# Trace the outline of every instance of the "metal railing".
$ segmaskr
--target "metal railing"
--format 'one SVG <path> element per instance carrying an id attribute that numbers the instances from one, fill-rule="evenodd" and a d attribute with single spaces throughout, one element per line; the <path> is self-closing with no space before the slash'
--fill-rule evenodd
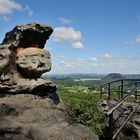
<path id="1" fill-rule="evenodd" d="M 123 104 L 127 99 L 133 95 L 135 96 L 135 101 L 137 100 L 137 96 L 140 96 L 137 94 L 137 90 L 140 86 L 140 79 L 122 79 L 114 81 L 107 83 L 103 84 L 100 89 L 101 89 L 101 99 L 103 95 L 103 94 L 107 94 L 108 95 L 107 100 L 110 101 L 112 93 L 110 92 L 112 92 L 111 87 L 113 83 L 118 83 L 119 81 L 118 87 L 120 88 L 116 88 L 120 90 L 117 91 L 118 97 L 117 104 L 115 105 L 106 112 L 106 114 L 108 117 L 108 132 L 109 130 L 108 136 L 108 140 L 115 140 L 115 139 L 119 133 L 125 125 L 133 115 L 138 108 L 139 108 L 140 104 L 140 102 L 137 102 L 135 105 L 135 106 L 131 112 L 125 119 L 125 120 L 118 129 L 114 131 L 114 126 L 118 119 L 122 114 L 120 114 L 116 120 L 114 120 L 114 116 L 113 116 L 114 111 L 118 109 L 119 107 L 123 105 Z M 133 88 L 128 92 L 124 91 L 124 87 L 128 86 L 132 86 L 133 84 Z M 107 91 L 104 92 L 103 89 L 104 85 L 105 86 L 107 87 Z M 128 81 L 131 82 L 133 83 L 128 83 Z M 125 83 L 127 80 L 127 84 Z"/>
<path id="2" fill-rule="evenodd" d="M 113 81 L 106 83 L 104 83 L 104 84 L 100 86 L 100 94 L 101 100 L 104 94 L 107 95 L 107 100 L 109 101 L 113 95 L 114 92 L 117 93 L 117 99 L 115 100 L 119 100 L 123 99 L 124 95 L 129 93 L 128 90 L 132 91 L 131 90 L 136 86 L 137 86 L 137 85 L 140 81 L 140 79 L 121 79 Z M 134 95 L 136 100 L 138 95 L 139 97 L 140 95 L 137 94 L 137 91 L 136 90 Z M 131 88 L 127 88 L 131 86 L 133 85 L 133 87 Z M 116 84 L 118 86 L 113 86 Z"/>

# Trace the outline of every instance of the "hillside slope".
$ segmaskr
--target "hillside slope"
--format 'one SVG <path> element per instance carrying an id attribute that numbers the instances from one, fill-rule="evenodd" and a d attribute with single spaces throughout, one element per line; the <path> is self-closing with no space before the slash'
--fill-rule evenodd
<path id="1" fill-rule="evenodd" d="M 106 76 L 101 79 L 102 83 L 106 83 L 117 80 L 125 78 L 124 77 L 124 76 L 118 73 L 112 73 Z"/>

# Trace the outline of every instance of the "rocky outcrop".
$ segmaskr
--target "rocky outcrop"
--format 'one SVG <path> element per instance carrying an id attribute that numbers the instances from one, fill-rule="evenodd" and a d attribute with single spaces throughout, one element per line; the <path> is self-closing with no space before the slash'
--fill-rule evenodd
<path id="1" fill-rule="evenodd" d="M 121 130 L 116 136 L 115 140 L 140 140 L 140 109 L 139 107 L 129 120 L 124 126 Z M 119 106 L 119 108 L 113 112 L 113 124 L 112 122 L 113 127 L 112 127 L 114 134 L 116 133 L 118 129 L 122 126 L 128 117 L 131 113 L 138 105 L 137 103 L 126 102 Z M 113 104 L 117 104 L 118 103 L 114 101 L 110 102 L 104 102 L 106 101 L 102 102 L 102 111 L 106 114 L 105 121 L 105 125 L 103 130 L 103 134 L 100 139 L 102 140 L 106 140 L 109 139 L 110 133 L 110 131 L 108 127 L 109 125 L 109 119 L 107 114 L 106 113 Z"/>
<path id="2" fill-rule="evenodd" d="M 7 33 L 0 47 L 0 111 L 0 140 L 98 140 L 98 137 L 88 128 L 80 124 L 74 124 L 72 120 L 69 116 L 64 105 L 60 101 L 58 96 L 56 92 L 56 85 L 50 81 L 44 79 L 40 76 L 45 72 L 50 71 L 51 67 L 51 56 L 48 51 L 43 49 L 46 41 L 49 37 L 53 31 L 51 27 L 44 25 L 33 23 L 34 24 L 20 25 L 16 26 L 13 30 Z"/>
<path id="3" fill-rule="evenodd" d="M 117 137 L 116 140 L 140 140 L 140 107 L 131 118 L 129 121 L 124 127 Z M 128 110 L 127 111 L 130 115 L 130 111 Z M 123 119 L 122 117 L 122 121 L 124 121 Z"/>
<path id="4" fill-rule="evenodd" d="M 67 113 L 65 108 L 63 104 L 61 103 L 60 103 L 56 105 L 51 99 L 47 98 L 43 99 L 37 96 L 26 94 L 17 94 L 19 95 L 7 96 L 9 97 L 0 98 L 0 140 L 98 140 L 98 137 L 88 128 L 80 124 L 74 124 L 73 122 Z"/>
<path id="5" fill-rule="evenodd" d="M 44 72 L 46 72 L 50 71 L 51 67 L 51 57 L 50 53 L 46 50 L 43 49 L 46 42 L 46 41 L 49 37 L 53 31 L 53 29 L 49 26 L 34 23 L 30 24 L 24 25 L 19 25 L 14 28 L 14 29 L 7 33 L 6 34 L 4 39 L 0 46 L 0 89 L 1 95 L 9 94 L 28 93 L 42 96 L 49 97 L 58 103 L 59 99 L 56 93 L 56 85 L 50 81 L 42 79 L 41 76 Z"/>

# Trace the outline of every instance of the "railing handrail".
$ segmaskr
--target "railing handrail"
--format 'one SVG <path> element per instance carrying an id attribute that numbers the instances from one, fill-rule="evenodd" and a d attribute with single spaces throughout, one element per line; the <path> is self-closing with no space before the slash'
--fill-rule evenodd
<path id="1" fill-rule="evenodd" d="M 137 80 L 138 80 L 137 84 L 136 82 L 132 84 L 135 84 L 135 87 L 130 91 L 129 91 L 127 95 L 122 98 L 121 99 L 116 105 L 106 112 L 106 116 L 107 114 L 109 118 L 109 132 L 110 130 L 109 136 L 109 140 L 114 140 L 118 134 L 129 120 L 131 117 L 133 115 L 140 105 L 140 101 L 137 106 L 137 107 L 133 109 L 133 110 L 128 116 L 124 122 L 116 132 L 114 134 L 114 126 L 113 115 L 114 111 L 120 107 L 130 96 L 135 94 L 135 92 L 140 85 L 140 82 L 138 78 Z M 121 82 L 122 89 L 123 91 L 123 82 Z M 110 83 L 109 85 L 109 90 L 110 88 Z M 109 93 L 108 95 L 110 95 L 110 90 Z M 136 80 L 133 79 L 135 82 Z M 130 80 L 132 81 L 132 79 Z M 120 79 L 119 81 L 121 81 Z"/>
<path id="2" fill-rule="evenodd" d="M 134 85 L 140 83 L 139 79 L 138 82 L 136 82 L 128 84 L 123 84 L 124 88 L 126 86 L 128 86 Z M 121 85 L 117 86 L 120 87 L 121 87 Z"/>
<path id="3" fill-rule="evenodd" d="M 101 99 L 103 94 L 104 94 L 104 90 L 107 88 L 108 99 L 109 101 L 111 97 L 112 87 L 111 89 L 112 85 L 110 85 L 117 82 L 121 82 L 120 83 L 119 85 L 116 85 L 118 89 L 117 93 L 118 91 L 118 97 L 119 101 L 121 98 L 122 100 L 125 92 L 124 89 L 124 87 L 132 85 L 135 85 L 135 87 L 140 83 L 140 79 L 127 79 L 129 78 L 125 79 L 127 78 L 123 79 L 125 78 L 116 80 L 106 83 L 104 83 L 104 84 L 100 86 L 100 93 Z M 131 82 L 131 83 L 126 84 L 125 82 L 127 81 L 127 82 Z M 135 95 L 135 98 L 137 98 L 137 95 Z M 120 86 L 120 90 L 119 88 Z M 133 81 L 133 84 L 132 82 Z M 106 87 L 107 86 L 109 87 Z"/>
<path id="4" fill-rule="evenodd" d="M 106 114 L 109 115 L 113 112 L 115 111 L 113 110 L 115 110 L 127 99 L 129 99 L 127 98 L 134 94 L 134 92 L 138 86 L 140 86 L 140 82 L 139 81 L 139 85 L 135 86 L 137 87 L 134 88 L 129 92 L 128 93 L 122 100 L 117 103 L 114 107 L 109 110 Z"/>
<path id="5" fill-rule="evenodd" d="M 110 82 L 104 83 L 100 86 L 102 86 L 114 83 L 122 81 L 140 81 L 140 79 L 137 79 L 133 78 L 135 79 L 123 78 L 122 79 L 114 80 Z"/>
<path id="6" fill-rule="evenodd" d="M 133 110 L 124 122 L 121 126 L 116 132 L 113 136 L 112 140 L 113 139 L 114 140 L 122 129 L 129 120 L 133 115 L 138 108 L 139 108 L 140 104 L 140 101 L 137 106 L 136 106 L 134 110 L 133 108 Z"/>

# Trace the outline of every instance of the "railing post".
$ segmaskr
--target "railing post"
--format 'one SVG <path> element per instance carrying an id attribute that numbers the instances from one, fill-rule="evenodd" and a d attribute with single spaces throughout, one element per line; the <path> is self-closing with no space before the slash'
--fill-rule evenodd
<path id="1" fill-rule="evenodd" d="M 118 86 L 118 100 L 120 100 L 120 94 L 121 96 L 120 91 L 120 86 Z"/>
<path id="2" fill-rule="evenodd" d="M 111 91 L 110 83 L 108 83 L 108 102 L 110 99 L 111 93 L 110 89 Z"/>
<path id="3" fill-rule="evenodd" d="M 108 131 L 109 136 L 109 140 L 113 140 L 113 138 L 114 126 L 113 115 L 113 111 L 110 115 L 109 113 L 109 133 Z"/>
<path id="4" fill-rule="evenodd" d="M 121 84 L 120 88 L 122 89 L 120 89 L 121 95 L 121 99 L 123 99 L 123 80 L 121 80 Z"/>
<path id="5" fill-rule="evenodd" d="M 135 101 L 137 101 L 137 90 L 136 88 L 135 95 Z M 137 83 L 135 83 L 135 87 L 137 87 Z"/>
<path id="6" fill-rule="evenodd" d="M 102 93 L 103 95 L 102 87 L 101 85 L 100 88 L 100 99 L 102 99 Z"/>

